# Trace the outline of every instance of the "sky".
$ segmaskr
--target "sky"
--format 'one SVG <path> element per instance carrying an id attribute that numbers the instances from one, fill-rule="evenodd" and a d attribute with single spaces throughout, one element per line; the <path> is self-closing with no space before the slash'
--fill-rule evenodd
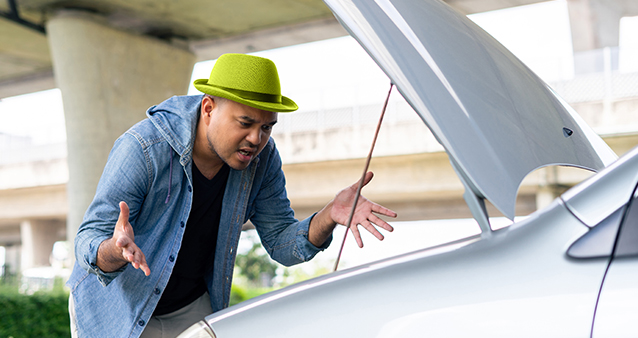
<path id="1" fill-rule="evenodd" d="M 7 98 L 0 100 L 0 133 L 31 137 L 34 144 L 45 144 L 62 142 L 66 142 L 66 133 L 61 92 L 57 89 L 50 90 Z"/>

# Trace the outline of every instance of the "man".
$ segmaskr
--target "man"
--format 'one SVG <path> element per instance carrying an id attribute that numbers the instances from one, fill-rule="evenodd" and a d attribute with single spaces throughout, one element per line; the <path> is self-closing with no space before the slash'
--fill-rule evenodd
<path id="1" fill-rule="evenodd" d="M 275 63 L 267 59 L 241 54 L 225 54 L 218 59 L 209 78 L 195 81 L 195 87 L 205 95 L 173 97 L 147 110 L 148 118 L 132 127 L 115 142 L 92 202 L 86 213 L 75 240 L 76 264 L 68 284 L 71 289 L 70 308 L 73 335 L 84 337 L 167 337 L 174 336 L 206 315 L 228 306 L 235 255 L 242 226 L 249 219 L 253 223 L 265 248 L 273 259 L 287 266 L 307 261 L 330 244 L 332 232 L 337 223 L 345 224 L 354 200 L 356 185 L 344 189 L 320 211 L 305 220 L 297 221 L 287 198 L 280 158 L 270 133 L 277 120 L 277 113 L 297 110 L 295 102 L 282 95 Z M 395 217 L 396 213 L 360 197 L 352 223 L 361 225 L 380 239 L 384 239 L 374 225 L 392 232 L 392 227 L 373 213 Z M 352 230 L 360 247 L 362 243 L 357 228 L 353 225 Z M 372 173 L 367 174 L 365 182 L 371 181 Z"/>

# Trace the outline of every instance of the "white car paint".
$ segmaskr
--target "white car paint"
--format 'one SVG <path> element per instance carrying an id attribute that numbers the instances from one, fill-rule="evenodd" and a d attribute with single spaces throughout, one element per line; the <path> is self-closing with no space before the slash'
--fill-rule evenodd
<path id="1" fill-rule="evenodd" d="M 508 227 L 492 232 L 482 200 L 488 199 L 506 215 L 513 216 L 513 205 L 520 182 L 529 172 L 547 165 L 568 165 L 600 170 L 615 160 L 615 155 L 589 127 L 537 77 L 502 46 L 465 17 L 438 0 L 324 0 L 343 24 L 385 71 L 442 144 L 466 189 L 466 200 L 484 233 L 452 243 L 333 273 L 262 296 L 210 315 L 184 337 L 212 337 L 209 327 L 218 338 L 253 337 L 591 337 L 593 327 L 595 337 L 616 337 L 637 336 L 638 296 L 638 253 L 629 237 L 616 237 L 624 231 L 626 210 L 633 210 L 629 201 L 638 183 L 638 148 L 554 201 L 551 205 Z M 627 257 L 613 259 L 619 240 L 625 240 Z M 579 242 L 578 255 L 569 252 Z"/>

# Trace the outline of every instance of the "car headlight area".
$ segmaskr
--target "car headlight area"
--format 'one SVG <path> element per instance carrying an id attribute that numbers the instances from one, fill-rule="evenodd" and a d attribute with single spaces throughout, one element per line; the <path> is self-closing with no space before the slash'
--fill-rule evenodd
<path id="1" fill-rule="evenodd" d="M 218 338 L 212 329 L 212 328 L 207 325 L 205 321 L 202 320 L 194 324 L 179 335 L 177 338 Z"/>

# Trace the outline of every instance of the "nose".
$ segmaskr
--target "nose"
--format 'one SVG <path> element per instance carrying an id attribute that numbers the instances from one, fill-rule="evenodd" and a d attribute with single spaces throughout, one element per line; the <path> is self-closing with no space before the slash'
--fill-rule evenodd
<path id="1" fill-rule="evenodd" d="M 250 143 L 255 146 L 257 146 L 261 144 L 261 140 L 263 136 L 263 131 L 259 128 L 252 128 L 246 138 L 246 140 Z"/>

